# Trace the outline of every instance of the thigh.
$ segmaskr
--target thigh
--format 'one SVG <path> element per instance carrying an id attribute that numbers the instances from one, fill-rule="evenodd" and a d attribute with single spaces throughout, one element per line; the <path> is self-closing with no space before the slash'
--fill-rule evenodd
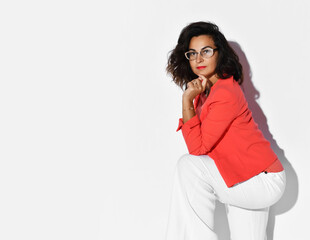
<path id="1" fill-rule="evenodd" d="M 259 209 L 268 207 L 275 203 L 280 199 L 284 192 L 286 180 L 284 171 L 277 173 L 262 173 L 255 176 L 246 181 L 239 183 L 232 187 L 228 188 L 220 174 L 213 159 L 206 155 L 200 155 L 199 158 L 203 167 L 203 172 L 206 178 L 214 190 L 216 196 L 219 201 L 225 204 L 233 205 L 239 207 L 251 209 Z"/>
<path id="2" fill-rule="evenodd" d="M 245 209 L 230 205 L 226 204 L 227 216 L 230 228 L 231 240 L 262 240 L 266 239 L 266 231 L 269 213 L 269 208 L 257 209 L 255 210 Z"/>
<path id="3" fill-rule="evenodd" d="M 232 187 L 228 188 L 219 171 L 213 159 L 206 155 L 200 155 L 199 158 L 202 164 L 205 177 L 207 179 L 214 190 L 216 196 L 219 201 L 225 204 L 230 204 L 238 206 L 242 205 L 246 202 L 247 202 L 246 194 L 244 189 L 239 187 Z"/>
<path id="4" fill-rule="evenodd" d="M 234 205 L 238 207 L 252 209 L 260 209 L 264 208 L 269 207 L 278 201 L 284 193 L 286 180 L 285 179 L 285 171 L 277 173 L 261 173 L 249 179 L 223 191 L 221 196 L 223 199 L 223 201 L 231 205 Z"/>

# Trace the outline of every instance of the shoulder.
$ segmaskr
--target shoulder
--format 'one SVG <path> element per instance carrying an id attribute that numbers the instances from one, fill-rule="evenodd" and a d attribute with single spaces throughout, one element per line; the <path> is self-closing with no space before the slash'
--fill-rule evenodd
<path id="1" fill-rule="evenodd" d="M 210 95 L 210 99 L 211 98 L 215 100 L 228 100 L 233 101 L 239 99 L 239 98 L 243 93 L 241 89 L 239 84 L 231 77 L 232 78 L 224 79 L 220 79 L 215 83 L 211 89 Z"/>

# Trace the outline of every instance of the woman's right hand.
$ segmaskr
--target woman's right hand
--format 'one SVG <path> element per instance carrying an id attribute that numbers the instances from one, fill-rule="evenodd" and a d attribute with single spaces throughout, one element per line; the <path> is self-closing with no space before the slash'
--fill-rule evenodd
<path id="1" fill-rule="evenodd" d="M 183 98 L 187 99 L 191 101 L 199 94 L 205 91 L 207 86 L 207 81 L 209 80 L 205 77 L 201 75 L 199 75 L 199 77 L 195 79 L 194 79 L 190 82 L 187 83 L 187 88 L 183 93 Z"/>

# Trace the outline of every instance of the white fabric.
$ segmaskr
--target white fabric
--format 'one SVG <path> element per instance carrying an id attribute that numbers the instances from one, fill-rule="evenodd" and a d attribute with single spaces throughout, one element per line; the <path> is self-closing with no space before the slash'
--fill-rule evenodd
<path id="1" fill-rule="evenodd" d="M 179 160 L 176 166 L 174 174 L 174 183 L 171 196 L 170 209 L 166 234 L 166 240 L 218 240 L 217 236 L 214 231 L 214 216 L 216 199 L 225 204 L 227 213 L 231 236 L 231 240 L 264 240 L 266 236 L 266 228 L 268 219 L 269 207 L 275 203 L 280 199 L 284 192 L 286 182 L 285 171 L 277 173 L 262 173 L 232 187 L 228 188 L 221 176 L 213 160 L 208 155 L 194 156 L 196 155 L 185 154 Z"/>

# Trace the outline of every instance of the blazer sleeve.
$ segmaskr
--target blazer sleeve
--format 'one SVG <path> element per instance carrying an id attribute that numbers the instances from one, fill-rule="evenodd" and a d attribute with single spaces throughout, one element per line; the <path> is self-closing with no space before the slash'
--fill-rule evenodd
<path id="1" fill-rule="evenodd" d="M 226 89 L 218 89 L 214 95 L 212 100 L 208 106 L 209 108 L 207 114 L 201 115 L 201 121 L 198 117 L 197 114 L 185 123 L 184 124 L 182 118 L 179 119 L 179 125 L 177 131 L 182 129 L 182 133 L 189 152 L 190 154 L 195 155 L 207 155 L 217 144 L 224 136 L 233 121 L 238 115 L 240 107 L 238 101 L 238 96 L 234 93 Z"/>

